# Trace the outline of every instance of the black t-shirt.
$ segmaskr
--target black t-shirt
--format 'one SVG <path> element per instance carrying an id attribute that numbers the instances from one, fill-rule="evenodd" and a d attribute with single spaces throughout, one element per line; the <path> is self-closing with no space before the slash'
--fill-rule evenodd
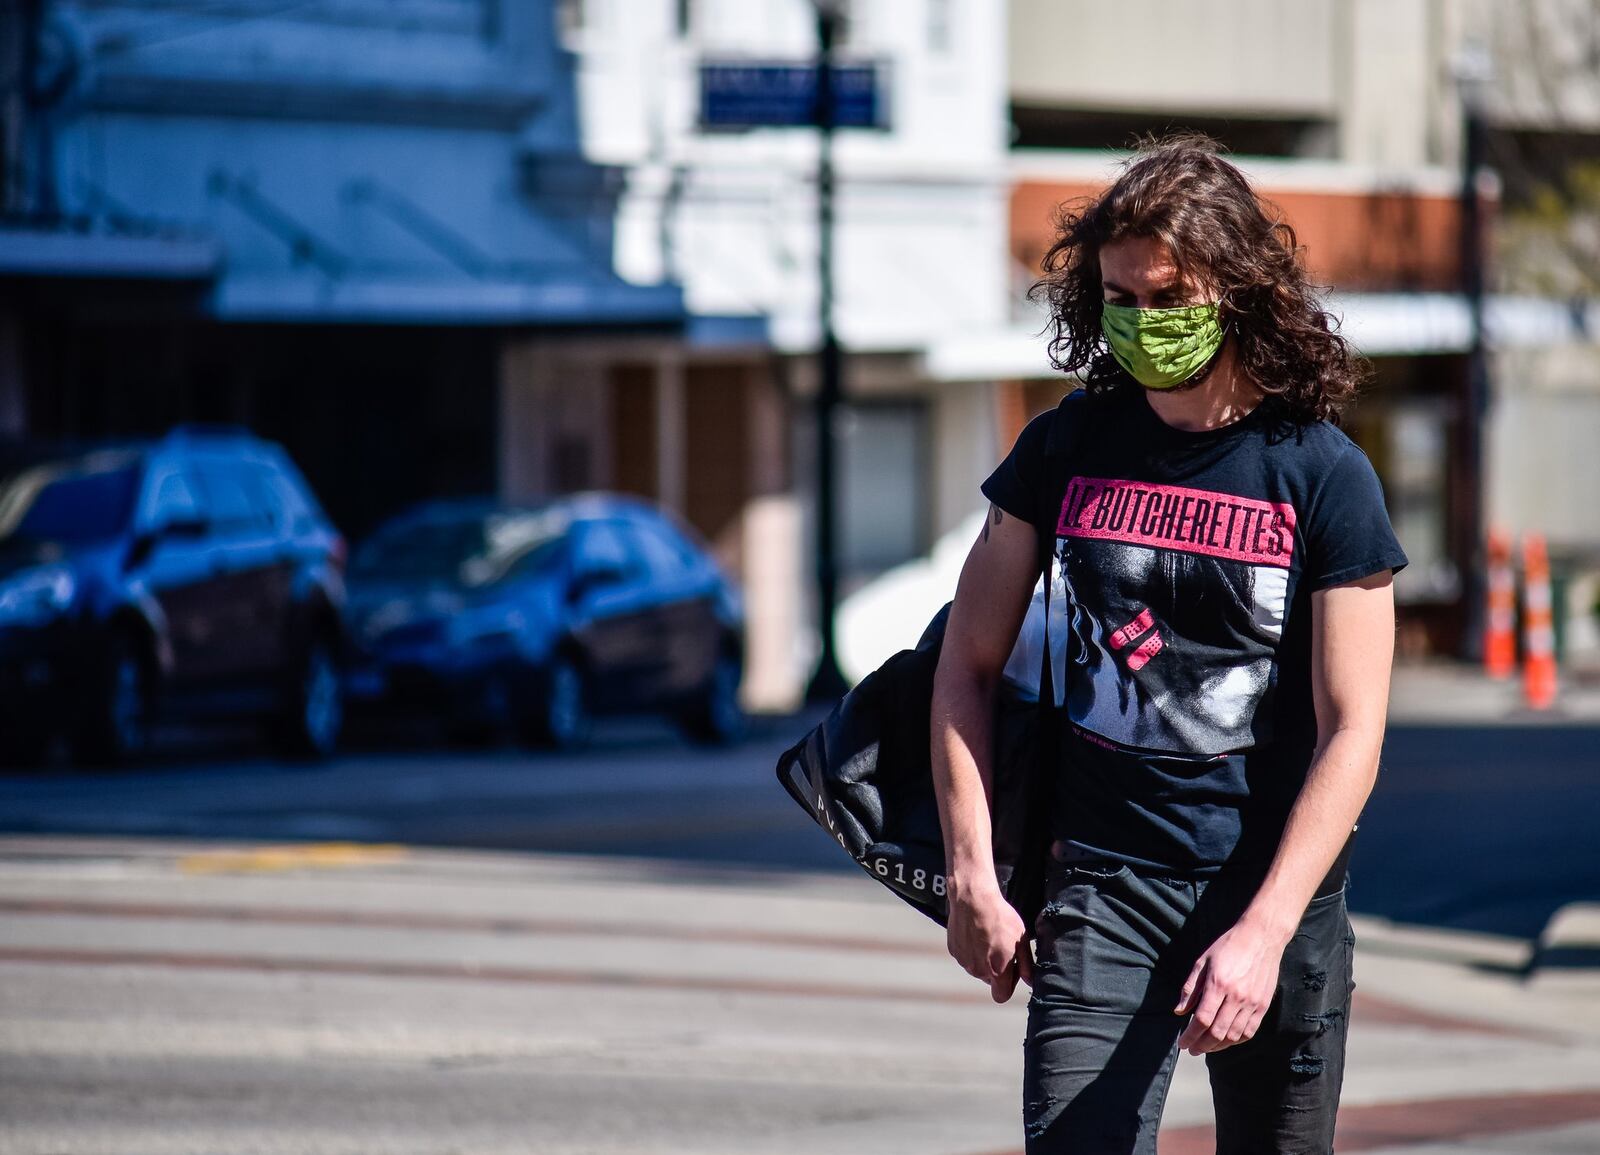
<path id="1" fill-rule="evenodd" d="M 1311 683 L 1311 592 L 1406 565 L 1387 516 L 1380 484 L 1365 454 L 1332 424 L 1293 425 L 1269 402 L 1221 429 L 1185 433 L 1162 422 L 1138 388 L 1124 387 L 1063 411 L 1064 419 L 1086 421 L 1068 457 L 1049 460 L 1068 474 L 1061 509 L 1048 510 L 1064 479 L 1048 477 L 1046 448 L 1055 413 L 1034 419 L 981 489 L 1005 513 L 1056 531 L 1049 637 L 1057 697 L 1066 710 L 1052 826 L 1070 853 L 1190 874 L 1263 867 L 1270 861 L 1310 764 L 1317 738 Z"/>

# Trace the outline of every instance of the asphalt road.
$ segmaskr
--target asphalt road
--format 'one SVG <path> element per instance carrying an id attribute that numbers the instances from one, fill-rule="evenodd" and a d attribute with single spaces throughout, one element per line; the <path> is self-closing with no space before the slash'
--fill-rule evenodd
<path id="1" fill-rule="evenodd" d="M 190 840 L 0 837 L 0 1155 L 447 1155 L 1021 1155 L 1023 996 L 1001 1006 L 949 959 L 939 928 L 859 878 L 823 872 L 765 871 L 649 859 L 321 844 L 224 847 Z M 1514 945 L 1490 936 L 1417 930 L 1357 917 L 1357 975 L 1337 1147 L 1345 1155 L 1569 1155 L 1600 1149 L 1600 979 L 1513 972 Z M 1205 1155 L 1216 1150 L 1206 1066 L 1183 1055 L 1164 1105 L 1162 1155 Z"/>
<path id="2" fill-rule="evenodd" d="M 442 748 L 428 732 L 370 731 L 350 753 L 322 767 L 279 764 L 242 739 L 170 748 L 161 762 L 122 772 L 46 771 L 0 777 L 0 835 L 0 895 L 0 1151 L 81 1155 L 331 1155 L 483 1153 L 490 1155 L 898 1155 L 1020 1155 L 1022 998 L 999 1008 L 948 959 L 940 930 L 863 879 L 775 783 L 772 764 L 805 722 L 769 721 L 742 747 L 707 752 L 648 722 L 607 727 L 583 755 Z M 1351 884 L 1360 975 L 1341 1110 L 1341 1152 L 1553 1155 L 1600 1150 L 1600 981 L 1583 972 L 1523 975 L 1527 943 L 1360 919 L 1360 912 L 1531 937 L 1559 904 L 1600 894 L 1590 829 L 1600 795 L 1594 727 L 1394 728 Z M 1160 1144 L 1167 1155 L 1215 1150 L 1205 1064 L 1184 1058 L 1167 1103 Z M 478 848 L 555 851 L 550 854 L 484 854 Z"/>
<path id="3" fill-rule="evenodd" d="M 442 747 L 429 733 L 368 729 L 357 734 L 353 751 L 323 766 L 275 762 L 240 738 L 199 744 L 180 735 L 158 762 L 117 772 L 37 771 L 0 776 L 0 832 L 171 836 L 188 838 L 380 842 L 633 856 L 804 869 L 854 869 L 791 802 L 772 776 L 776 757 L 808 724 L 802 718 L 759 721 L 745 744 L 721 751 L 693 747 L 664 726 L 634 721 L 604 726 L 589 751 L 564 756 L 517 749 L 459 750 Z M 1592 827 L 1600 808 L 1600 726 L 1422 726 L 1391 726 L 1378 788 L 1363 818 L 1352 874 L 1351 909 L 1403 921 L 1533 938 L 1559 905 L 1600 898 L 1600 857 Z"/>
<path id="4" fill-rule="evenodd" d="M 1378 784 L 1363 816 L 1351 871 L 1350 908 L 1402 921 L 1526 937 L 1536 936 L 1556 909 L 1569 902 L 1600 900 L 1600 849 L 1594 823 L 1600 812 L 1600 726 L 1489 725 L 1476 727 L 1390 726 Z"/>

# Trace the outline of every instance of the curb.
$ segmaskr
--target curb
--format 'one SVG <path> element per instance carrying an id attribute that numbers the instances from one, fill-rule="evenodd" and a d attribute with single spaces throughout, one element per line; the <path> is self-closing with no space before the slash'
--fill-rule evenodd
<path id="1" fill-rule="evenodd" d="M 1600 968 L 1600 903 L 1577 902 L 1561 907 L 1552 916 L 1540 936 L 1527 966 L 1530 974 L 1545 970 L 1574 970 Z"/>

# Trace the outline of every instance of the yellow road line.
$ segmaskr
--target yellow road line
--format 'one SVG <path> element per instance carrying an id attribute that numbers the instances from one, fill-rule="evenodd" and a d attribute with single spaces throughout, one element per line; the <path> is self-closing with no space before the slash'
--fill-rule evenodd
<path id="1" fill-rule="evenodd" d="M 342 842 L 325 842 L 261 847 L 243 850 L 202 851 L 180 856 L 176 862 L 181 873 L 194 874 L 268 872 L 351 867 L 397 862 L 407 857 L 408 848 L 397 844 L 365 844 Z"/>

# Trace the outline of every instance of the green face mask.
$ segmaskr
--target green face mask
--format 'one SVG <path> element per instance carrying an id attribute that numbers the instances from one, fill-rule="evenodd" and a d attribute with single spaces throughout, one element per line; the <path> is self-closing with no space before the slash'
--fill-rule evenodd
<path id="1" fill-rule="evenodd" d="M 1107 303 L 1103 305 L 1102 326 L 1114 358 L 1139 383 L 1151 389 L 1168 389 L 1185 382 L 1207 364 L 1216 353 L 1224 337 L 1217 303 L 1171 308 L 1141 309 Z"/>

